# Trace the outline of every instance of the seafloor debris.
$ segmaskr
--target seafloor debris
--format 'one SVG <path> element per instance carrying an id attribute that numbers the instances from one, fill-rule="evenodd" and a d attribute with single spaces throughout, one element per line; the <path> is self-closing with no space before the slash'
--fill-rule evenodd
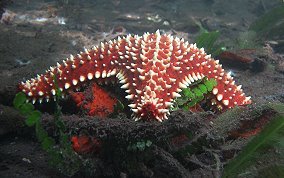
<path id="1" fill-rule="evenodd" d="M 128 175 L 144 174 L 145 168 L 156 175 L 162 174 L 167 170 L 171 170 L 170 175 L 178 175 L 182 177 L 187 177 L 193 174 L 217 174 L 221 175 L 223 166 L 243 147 L 248 140 L 262 129 L 264 125 L 272 119 L 277 114 L 276 111 L 264 105 L 257 108 L 252 107 L 246 108 L 236 108 L 220 116 L 212 115 L 212 113 L 198 113 L 192 114 L 188 112 L 178 111 L 173 112 L 169 119 L 162 124 L 157 122 L 136 122 L 127 118 L 124 114 L 114 118 L 106 119 L 88 118 L 90 117 L 81 118 L 75 115 L 62 117 L 70 134 L 72 135 L 73 147 L 77 153 L 84 155 L 88 153 L 93 153 L 92 156 L 95 162 L 99 162 L 103 169 L 111 166 L 112 169 L 127 170 Z M 51 133 L 53 128 L 52 116 L 44 114 L 43 123 L 46 129 Z M 127 149 L 130 145 L 136 145 L 138 149 Z M 97 175 L 105 175 L 104 171 L 97 171 Z M 120 174 L 118 172 L 111 172 L 112 176 Z M 245 127 L 245 124 L 248 124 L 254 128 Z M 149 142 L 152 143 L 149 147 L 145 144 Z M 139 166 L 144 165 L 144 168 Z"/>
<path id="2" fill-rule="evenodd" d="M 234 51 L 225 51 L 223 52 L 218 56 L 221 62 L 225 65 L 227 65 L 233 68 L 244 69 L 242 70 L 248 69 L 254 72 L 261 72 L 266 68 L 267 64 L 262 60 L 258 58 L 255 58 L 254 54 L 256 53 L 256 49 L 244 49 L 233 52 Z"/>
<path id="3" fill-rule="evenodd" d="M 86 135 L 82 135 L 78 136 L 72 136 L 71 138 L 72 146 L 74 150 L 75 151 L 80 154 L 97 153 L 100 151 L 101 145 L 100 141 L 94 137 L 90 137 Z"/>
<path id="4" fill-rule="evenodd" d="M 16 16 L 17 15 L 13 12 L 9 10 L 5 10 L 5 11 L 2 15 L 0 21 L 2 23 L 7 24 L 11 24 L 14 19 Z"/>

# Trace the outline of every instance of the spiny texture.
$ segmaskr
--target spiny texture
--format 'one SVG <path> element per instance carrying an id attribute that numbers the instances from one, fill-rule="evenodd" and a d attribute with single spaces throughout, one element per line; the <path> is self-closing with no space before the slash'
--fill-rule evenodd
<path id="1" fill-rule="evenodd" d="M 170 35 L 161 35 L 158 31 L 152 34 L 146 33 L 142 36 L 134 35 L 130 35 L 107 42 L 101 44 L 74 56 L 72 55 L 61 64 L 58 63 L 56 67 L 50 67 L 45 74 L 39 75 L 35 78 L 27 81 L 20 84 L 20 89 L 35 102 L 37 99 L 41 102 L 44 98 L 48 100 L 56 95 L 56 90 L 54 80 L 54 76 L 56 77 L 59 89 L 65 93 L 69 90 L 76 88 L 84 83 L 88 80 L 99 80 L 108 78 L 112 79 L 115 75 L 122 85 L 121 88 L 126 89 L 127 99 L 132 100 L 129 106 L 133 112 L 133 117 L 137 120 L 142 118 L 147 119 L 155 118 L 159 121 L 166 119 L 175 98 L 180 96 L 179 92 L 182 88 L 186 88 L 192 83 L 205 77 L 216 79 L 218 84 L 212 91 L 215 97 L 212 101 L 212 105 L 216 105 L 221 109 L 230 108 L 239 105 L 245 105 L 250 103 L 250 97 L 246 97 L 240 86 L 236 86 L 234 81 L 229 73 L 225 73 L 218 61 L 205 53 L 203 48 L 198 49 L 195 44 L 190 44 L 183 39 L 175 38 Z"/>

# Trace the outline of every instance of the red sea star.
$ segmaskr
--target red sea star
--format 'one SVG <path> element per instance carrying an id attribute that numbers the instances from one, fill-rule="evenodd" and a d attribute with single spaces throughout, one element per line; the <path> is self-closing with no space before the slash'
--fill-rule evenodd
<path id="1" fill-rule="evenodd" d="M 216 79 L 218 84 L 212 91 L 213 95 L 217 98 L 211 102 L 221 108 L 230 108 L 239 105 L 245 105 L 251 102 L 250 97 L 245 96 L 240 86 L 236 86 L 234 81 L 229 73 L 225 73 L 218 60 L 215 60 L 205 53 L 203 48 L 198 49 L 195 44 L 190 44 L 183 39 L 175 38 L 170 35 L 161 35 L 158 31 L 152 34 L 146 33 L 142 36 L 134 35 L 129 35 L 125 37 L 103 43 L 88 50 L 87 49 L 76 56 L 71 55 L 68 59 L 63 61 L 63 65 L 58 63 L 56 67 L 52 67 L 44 74 L 20 84 L 20 89 L 35 102 L 38 98 L 41 103 L 43 98 L 48 100 L 55 95 L 55 86 L 53 76 L 57 78 L 58 87 L 61 91 L 66 92 L 79 86 L 87 80 L 91 80 L 95 79 L 100 80 L 116 75 L 122 88 L 129 94 L 125 97 L 133 102 L 128 106 L 133 110 L 135 121 L 142 118 L 149 119 L 155 118 L 159 121 L 166 119 L 175 98 L 180 96 L 179 92 L 182 88 L 186 88 L 192 83 L 205 77 Z"/>

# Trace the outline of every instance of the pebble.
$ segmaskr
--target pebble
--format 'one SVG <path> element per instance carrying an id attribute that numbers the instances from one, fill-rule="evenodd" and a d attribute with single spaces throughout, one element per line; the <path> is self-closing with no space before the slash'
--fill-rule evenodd
<path id="1" fill-rule="evenodd" d="M 22 158 L 22 161 L 29 163 L 31 163 L 31 161 L 27 158 Z"/>

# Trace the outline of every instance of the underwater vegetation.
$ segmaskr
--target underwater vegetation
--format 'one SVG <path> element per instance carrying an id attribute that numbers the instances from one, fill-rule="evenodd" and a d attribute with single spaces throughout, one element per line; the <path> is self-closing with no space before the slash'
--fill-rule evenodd
<path id="1" fill-rule="evenodd" d="M 36 137 L 40 143 L 43 150 L 47 151 L 49 158 L 49 164 L 54 167 L 65 175 L 71 176 L 78 172 L 82 166 L 83 162 L 81 158 L 73 151 L 71 143 L 69 136 L 66 132 L 66 126 L 61 119 L 61 112 L 57 102 L 57 110 L 54 114 L 54 118 L 53 123 L 54 124 L 53 137 L 49 136 L 48 132 L 43 127 L 41 119 L 42 113 L 34 108 L 34 106 L 30 103 L 26 103 L 26 96 L 22 93 L 18 93 L 15 98 L 13 102 L 15 108 L 19 110 L 22 115 L 26 117 L 25 124 L 30 127 L 35 127 L 35 133 Z M 78 141 L 77 143 L 74 136 L 71 140 L 73 141 L 73 147 L 75 151 L 80 152 L 86 148 L 78 150 Z M 57 97 L 61 96 L 59 92 Z M 55 137 L 58 137 L 58 140 L 56 141 Z"/>
<path id="2" fill-rule="evenodd" d="M 270 40 L 281 39 L 284 35 L 283 29 L 284 27 L 284 23 L 283 19 L 284 13 L 284 5 L 282 4 L 275 8 L 270 10 L 259 18 L 249 26 L 248 30 L 244 32 L 240 33 L 239 37 L 237 40 L 237 48 L 242 49 L 254 49 L 259 48 L 263 45 L 260 43 L 264 43 L 266 40 Z M 280 44 L 278 45 L 282 45 L 284 44 Z"/>
<path id="3" fill-rule="evenodd" d="M 217 56 L 222 52 L 226 50 L 226 47 L 225 49 L 224 44 L 216 44 L 217 41 L 220 35 L 220 33 L 219 31 L 215 31 L 209 32 L 205 30 L 201 31 L 200 35 L 197 36 L 195 40 L 195 42 L 197 45 L 197 47 L 202 48 L 202 47 L 206 50 L 208 54 L 212 54 L 213 56 Z"/>
<path id="4" fill-rule="evenodd" d="M 284 166 L 283 162 L 284 150 L 284 131 L 284 117 L 283 113 L 284 109 L 284 104 L 270 104 L 267 106 L 275 109 L 276 113 L 268 124 L 263 128 L 261 132 L 256 135 L 251 141 L 247 143 L 240 153 L 225 166 L 223 176 L 221 177 L 249 176 L 251 176 L 254 171 L 258 173 L 262 177 L 284 177 Z M 269 157 L 276 158 L 273 162 L 266 165 L 258 165 L 258 161 L 259 162 L 263 160 L 269 159 Z M 251 170 L 255 168 L 256 170 Z"/>
<path id="5" fill-rule="evenodd" d="M 275 37 L 280 37 L 284 35 L 283 29 L 284 25 L 283 19 L 284 13 L 284 5 L 280 5 L 280 6 L 273 9 L 272 9 L 254 22 L 250 25 L 249 30 L 252 31 L 256 32 L 259 38 L 270 39 L 277 38 Z"/>
<path id="6" fill-rule="evenodd" d="M 196 108 L 199 103 L 205 99 L 205 97 L 204 96 L 209 94 L 217 84 L 217 81 L 214 79 L 209 79 L 209 80 L 205 78 L 204 80 L 198 81 L 193 84 L 192 84 L 190 88 L 186 88 L 181 91 L 181 97 L 175 100 L 176 104 L 176 106 L 171 110 L 176 110 L 182 108 L 187 111 L 190 110 L 192 110 L 194 106 Z"/>

